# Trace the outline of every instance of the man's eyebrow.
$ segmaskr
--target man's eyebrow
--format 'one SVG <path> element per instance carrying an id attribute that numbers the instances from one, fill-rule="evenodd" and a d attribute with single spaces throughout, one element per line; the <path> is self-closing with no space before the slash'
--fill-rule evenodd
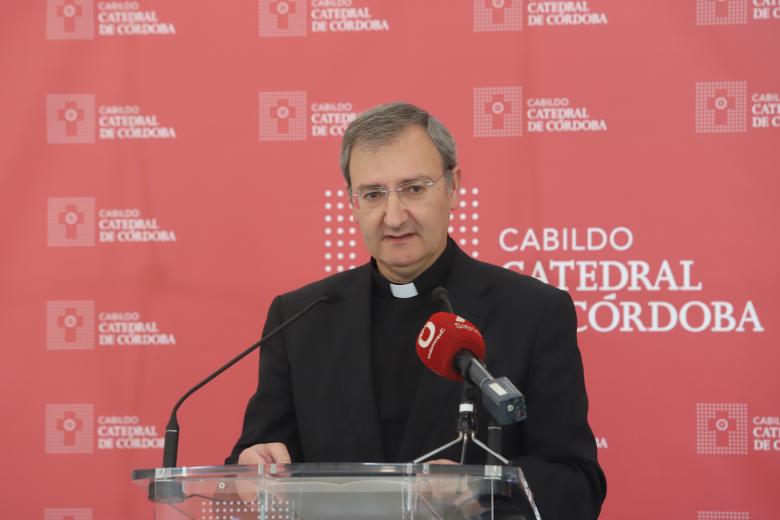
<path id="1" fill-rule="evenodd" d="M 424 174 L 419 174 L 418 176 L 412 177 L 402 179 L 399 183 L 400 184 L 398 185 L 421 180 L 429 180 L 432 178 L 428 175 Z"/>
<path id="2" fill-rule="evenodd" d="M 366 183 L 355 186 L 356 189 L 367 189 L 372 188 L 370 189 L 376 188 L 380 188 L 385 187 L 381 184 L 375 183 Z"/>
<path id="3" fill-rule="evenodd" d="M 430 180 L 432 178 L 426 174 L 420 174 L 418 175 L 409 177 L 405 177 L 401 179 L 398 185 L 406 184 L 407 183 L 426 179 Z M 366 183 L 355 186 L 357 189 L 370 188 L 380 188 L 386 186 L 379 183 Z"/>

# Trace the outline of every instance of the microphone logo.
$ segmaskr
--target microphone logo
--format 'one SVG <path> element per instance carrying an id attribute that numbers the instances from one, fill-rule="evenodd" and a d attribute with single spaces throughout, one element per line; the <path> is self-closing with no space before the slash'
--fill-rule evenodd
<path id="1" fill-rule="evenodd" d="M 467 331 L 480 337 L 481 339 L 482 335 L 481 332 L 472 324 L 460 316 L 456 316 L 453 326 L 457 329 Z"/>
<path id="2" fill-rule="evenodd" d="M 420 347 L 424 349 L 428 347 L 434 339 L 435 333 L 435 325 L 429 320 L 424 326 L 421 331 L 418 338 L 418 343 Z"/>
<path id="3" fill-rule="evenodd" d="M 418 341 L 417 342 L 420 349 L 427 349 L 430 345 L 431 349 L 426 353 L 429 360 L 438 341 L 444 333 L 446 329 L 442 327 L 438 334 L 436 332 L 436 327 L 432 321 L 428 321 L 423 327 L 418 337 Z"/>

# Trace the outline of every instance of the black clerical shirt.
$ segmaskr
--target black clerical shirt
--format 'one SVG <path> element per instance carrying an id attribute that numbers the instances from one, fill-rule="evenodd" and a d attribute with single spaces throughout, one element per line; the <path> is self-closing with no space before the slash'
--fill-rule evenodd
<path id="1" fill-rule="evenodd" d="M 440 305 L 433 300 L 431 293 L 434 288 L 445 284 L 452 260 L 454 248 L 450 238 L 445 249 L 435 263 L 413 281 L 411 286 L 394 286 L 380 274 L 373 259 L 370 332 L 371 340 L 371 358 L 374 393 L 380 424 L 385 462 L 409 462 L 398 460 L 399 451 L 416 394 L 421 372 L 425 369 L 415 350 L 417 336 L 430 315 L 441 310 Z"/>

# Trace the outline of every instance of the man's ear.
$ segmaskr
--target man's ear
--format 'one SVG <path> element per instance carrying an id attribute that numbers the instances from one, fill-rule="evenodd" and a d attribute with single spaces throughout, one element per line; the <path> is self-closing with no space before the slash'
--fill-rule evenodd
<path id="1" fill-rule="evenodd" d="M 344 188 L 346 193 L 347 194 L 349 207 L 351 211 L 354 220 L 357 224 L 357 211 L 354 205 L 354 199 L 352 196 L 351 188 L 352 187 L 348 186 Z"/>
<path id="2" fill-rule="evenodd" d="M 450 209 L 455 210 L 458 206 L 459 199 L 460 195 L 461 179 L 461 170 L 459 165 L 456 165 L 451 171 L 451 180 L 449 188 L 451 191 L 449 195 L 450 201 Z"/>

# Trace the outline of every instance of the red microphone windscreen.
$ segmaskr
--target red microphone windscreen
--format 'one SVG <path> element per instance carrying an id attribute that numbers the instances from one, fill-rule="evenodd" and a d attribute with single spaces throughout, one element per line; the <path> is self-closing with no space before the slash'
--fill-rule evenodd
<path id="1" fill-rule="evenodd" d="M 485 343 L 480 331 L 470 322 L 454 314 L 445 312 L 437 312 L 431 316 L 422 329 L 417 339 L 416 346 L 417 354 L 426 367 L 443 377 L 457 381 L 463 381 L 462 377 L 454 365 L 454 358 L 460 351 L 467 350 L 480 360 L 484 359 L 485 351 Z"/>

